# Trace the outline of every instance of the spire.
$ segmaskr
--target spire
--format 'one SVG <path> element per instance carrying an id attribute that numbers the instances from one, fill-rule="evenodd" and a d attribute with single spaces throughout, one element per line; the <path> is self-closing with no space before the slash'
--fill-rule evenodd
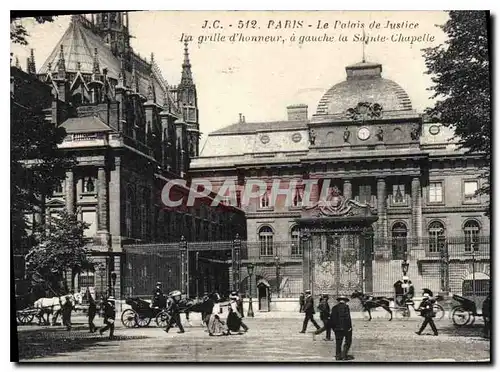
<path id="1" fill-rule="evenodd" d="M 149 78 L 147 97 L 147 100 L 150 101 L 155 101 L 155 94 L 154 89 L 153 76 L 152 71 Z"/>
<path id="2" fill-rule="evenodd" d="M 124 62 L 123 57 L 124 56 L 120 56 L 120 72 L 118 78 L 118 85 L 124 87 L 126 86 L 126 74 Z"/>
<path id="3" fill-rule="evenodd" d="M 27 72 L 30 74 L 36 75 L 36 70 L 34 54 L 34 50 L 32 49 L 31 48 L 30 56 L 28 59 L 28 60 Z"/>
<path id="4" fill-rule="evenodd" d="M 62 44 L 61 43 L 60 50 L 58 65 L 58 78 L 65 78 L 66 72 L 64 56 L 64 48 Z"/>
<path id="5" fill-rule="evenodd" d="M 98 55 L 98 50 L 96 47 L 94 50 L 93 68 L 93 74 L 96 75 L 100 74 L 100 69 Z"/>
<path id="6" fill-rule="evenodd" d="M 191 69 L 191 64 L 189 58 L 188 43 L 189 42 L 185 41 L 184 46 L 184 61 L 182 65 L 182 69 L 181 84 L 185 85 L 189 85 L 193 84 L 192 74 Z"/>

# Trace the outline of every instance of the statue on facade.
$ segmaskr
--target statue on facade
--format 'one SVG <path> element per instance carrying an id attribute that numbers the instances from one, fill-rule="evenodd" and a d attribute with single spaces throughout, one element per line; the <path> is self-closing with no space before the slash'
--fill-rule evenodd
<path id="1" fill-rule="evenodd" d="M 344 137 L 344 142 L 347 143 L 349 141 L 350 133 L 348 129 L 348 127 L 346 127 L 344 132 L 343 139 Z"/>
<path id="2" fill-rule="evenodd" d="M 314 130 L 312 129 L 310 129 L 309 132 L 309 141 L 311 145 L 314 145 L 315 143 L 316 135 Z"/>
<path id="3" fill-rule="evenodd" d="M 414 126 L 410 133 L 411 139 L 415 141 L 418 140 L 420 135 L 418 126 Z"/>
<path id="4" fill-rule="evenodd" d="M 383 141 L 384 136 L 383 129 L 380 127 L 379 127 L 377 132 L 376 135 L 379 141 Z"/>

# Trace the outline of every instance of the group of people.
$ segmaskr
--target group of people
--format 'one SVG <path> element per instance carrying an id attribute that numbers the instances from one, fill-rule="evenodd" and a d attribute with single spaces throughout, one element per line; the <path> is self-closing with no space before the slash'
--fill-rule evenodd
<path id="1" fill-rule="evenodd" d="M 103 316 L 104 327 L 98 330 L 101 335 L 105 332 L 109 330 L 109 337 L 111 340 L 114 336 L 114 333 L 116 314 L 115 300 L 113 296 L 109 296 L 108 298 L 101 303 Z M 94 323 L 94 320 L 97 313 L 97 303 L 87 288 L 86 296 L 89 304 L 87 315 L 88 316 L 89 332 L 92 333 L 96 332 L 98 329 Z"/>
<path id="2" fill-rule="evenodd" d="M 318 305 L 318 309 L 320 313 L 320 318 L 323 323 L 323 327 L 320 327 L 314 318 L 315 310 L 313 297 L 310 290 L 305 291 L 303 307 L 301 310 L 305 313 L 301 334 L 306 332 L 309 321 L 316 327 L 316 331 L 312 334 L 314 336 L 326 331 L 326 336 L 325 340 L 331 341 L 331 333 L 333 329 L 335 336 L 335 356 L 336 360 L 353 360 L 353 356 L 348 354 L 352 341 L 352 323 L 349 306 L 346 304 L 350 300 L 345 296 L 339 296 L 337 299 L 337 304 L 331 308 L 328 302 L 329 298 L 328 294 L 322 294 Z"/>

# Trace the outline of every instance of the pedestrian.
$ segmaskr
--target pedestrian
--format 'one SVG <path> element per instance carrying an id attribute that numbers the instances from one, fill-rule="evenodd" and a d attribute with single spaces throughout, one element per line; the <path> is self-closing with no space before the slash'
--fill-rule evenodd
<path id="1" fill-rule="evenodd" d="M 429 290 L 425 290 L 423 293 L 423 299 L 421 302 L 417 311 L 420 311 L 420 316 L 424 317 L 424 320 L 418 332 L 414 332 L 418 335 L 421 335 L 422 332 L 429 324 L 435 336 L 437 336 L 438 332 L 432 317 L 436 317 L 433 309 L 434 301 L 432 292 Z"/>
<path id="2" fill-rule="evenodd" d="M 209 320 L 207 324 L 207 328 L 209 336 L 230 335 L 226 325 L 220 318 L 221 309 L 220 304 L 220 297 L 218 293 L 214 293 L 212 297 L 214 302 L 214 304 L 212 308 L 212 312 L 209 317 Z"/>
<path id="3" fill-rule="evenodd" d="M 491 300 L 490 295 L 489 293 L 483 302 L 482 307 L 482 314 L 484 322 L 483 335 L 484 338 L 490 338 L 491 322 Z"/>
<path id="4" fill-rule="evenodd" d="M 300 333 L 305 333 L 307 328 L 308 322 L 311 321 L 311 323 L 315 326 L 317 330 L 321 328 L 320 327 L 312 316 L 315 314 L 314 305 L 314 301 L 310 290 L 306 290 L 305 293 L 306 296 L 304 302 L 304 311 L 305 315 L 302 329 Z"/>
<path id="5" fill-rule="evenodd" d="M 170 308 L 171 316 L 165 330 L 168 333 L 171 327 L 172 327 L 174 323 L 179 329 L 180 330 L 176 333 L 183 333 L 185 332 L 180 319 L 180 311 L 179 304 L 182 295 L 180 291 L 176 290 L 176 291 L 171 292 L 172 302 L 172 304 Z"/>
<path id="6" fill-rule="evenodd" d="M 318 335 L 326 330 L 326 336 L 325 341 L 331 341 L 331 335 L 330 320 L 329 322 L 330 316 L 330 306 L 328 302 L 329 298 L 328 294 L 322 294 L 319 305 L 318 304 L 318 309 L 320 313 L 320 318 L 323 323 L 323 327 L 314 332 L 313 335 Z"/>
<path id="7" fill-rule="evenodd" d="M 300 293 L 299 300 L 299 313 L 302 313 L 304 310 L 305 298 L 304 293 Z"/>
<path id="8" fill-rule="evenodd" d="M 330 327 L 333 329 L 335 334 L 336 350 L 335 356 L 336 360 L 350 360 L 354 359 L 353 356 L 348 354 L 350 348 L 352 343 L 352 323 L 349 306 L 346 303 L 350 300 L 344 296 L 337 297 L 338 302 L 332 309 L 330 317 Z M 345 341 L 344 345 L 341 344 Z"/>
<path id="9" fill-rule="evenodd" d="M 65 300 L 61 307 L 62 321 L 63 325 L 66 326 L 67 331 L 71 330 L 71 313 L 73 309 L 72 297 L 69 295 L 64 296 Z"/>
<path id="10" fill-rule="evenodd" d="M 227 324 L 229 331 L 235 332 L 239 332 L 240 327 L 243 328 L 244 332 L 247 332 L 249 328 L 246 325 L 242 320 L 242 316 L 238 308 L 238 296 L 232 295 L 230 298 L 230 302 L 228 311 Z"/>
<path id="11" fill-rule="evenodd" d="M 97 329 L 93 321 L 97 312 L 97 307 L 96 302 L 92 296 L 88 287 L 87 288 L 86 295 L 89 303 L 88 312 L 88 317 L 89 331 L 90 333 L 94 333 Z"/>
<path id="12" fill-rule="evenodd" d="M 110 296 L 103 304 L 104 318 L 103 323 L 104 321 L 105 326 L 99 330 L 100 336 L 109 329 L 110 333 L 109 334 L 109 339 L 113 339 L 114 335 L 115 321 L 116 315 L 115 300 L 113 296 Z"/>

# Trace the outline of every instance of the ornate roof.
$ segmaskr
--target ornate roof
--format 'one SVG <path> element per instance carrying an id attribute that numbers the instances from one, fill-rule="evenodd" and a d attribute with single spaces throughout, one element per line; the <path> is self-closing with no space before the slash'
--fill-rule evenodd
<path id="1" fill-rule="evenodd" d="M 381 77 L 382 69 L 382 65 L 377 63 L 365 62 L 362 62 L 346 67 L 347 80 L 333 86 L 324 94 L 317 107 L 316 115 L 328 115 L 345 113 L 349 109 L 355 107 L 358 103 L 363 102 L 376 103 L 382 106 L 383 111 L 411 111 L 412 107 L 410 99 L 408 95 L 403 88 L 393 81 Z"/>
<path id="2" fill-rule="evenodd" d="M 38 73 L 42 75 L 56 71 L 60 57 L 61 51 L 64 58 L 66 72 L 75 73 L 79 71 L 83 74 L 92 74 L 94 67 L 94 58 L 97 56 L 99 67 L 101 71 L 106 67 L 108 77 L 117 81 L 121 70 L 121 62 L 119 58 L 113 54 L 110 48 L 102 38 L 93 31 L 91 27 L 79 17 L 72 17 L 70 25 L 49 56 L 41 68 Z M 153 90 L 155 93 L 155 102 L 163 106 L 165 94 L 174 108 L 174 112 L 178 112 L 171 94 L 168 90 L 168 84 L 162 76 L 159 68 L 153 60 L 149 62 L 139 56 L 132 51 L 130 57 L 130 66 L 125 72 L 125 80 L 128 86 L 132 81 L 132 66 L 135 67 L 135 71 L 137 79 L 138 92 L 146 97 L 148 96 L 148 91 L 150 76 L 153 75 Z"/>

